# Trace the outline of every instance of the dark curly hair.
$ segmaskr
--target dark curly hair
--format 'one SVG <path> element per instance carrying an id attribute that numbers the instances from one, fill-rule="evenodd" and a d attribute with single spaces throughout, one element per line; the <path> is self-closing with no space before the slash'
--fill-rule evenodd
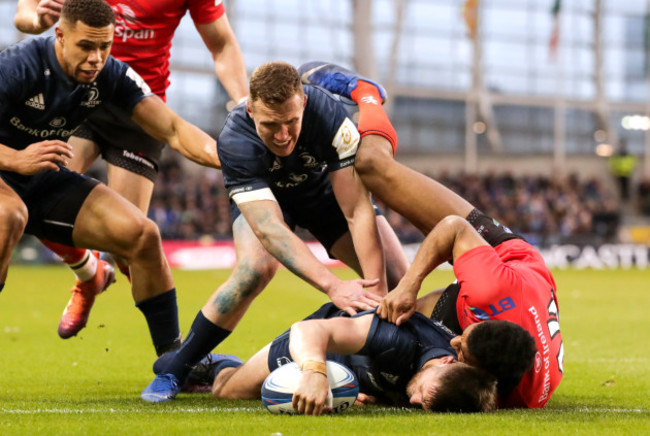
<path id="1" fill-rule="evenodd" d="M 80 21 L 88 26 L 98 28 L 104 27 L 115 23 L 115 16 L 110 6 L 103 0 L 66 0 L 62 8 L 61 15 L 61 19 L 73 25 Z"/>
<path id="2" fill-rule="evenodd" d="M 490 320 L 479 323 L 469 334 L 466 341 L 468 351 L 473 362 L 478 366 L 496 377 L 498 381 L 498 393 L 501 398 L 506 398 L 519 383 L 524 374 L 533 367 L 535 356 L 537 352 L 534 338 L 522 327 L 512 322 L 499 320 Z"/>
<path id="3" fill-rule="evenodd" d="M 256 68 L 252 74 L 250 81 L 250 101 L 254 102 L 259 99 L 266 105 L 272 105 L 284 103 L 296 94 L 302 95 L 303 91 L 300 75 L 295 67 L 287 63 L 275 61 L 266 63 Z"/>
<path id="4" fill-rule="evenodd" d="M 428 411 L 437 412 L 466 413 L 491 412 L 496 408 L 497 388 L 497 381 L 494 376 L 479 368 L 458 362 L 450 365 L 440 379 L 440 384 L 432 388 L 427 396 L 423 401 L 423 408 Z"/>

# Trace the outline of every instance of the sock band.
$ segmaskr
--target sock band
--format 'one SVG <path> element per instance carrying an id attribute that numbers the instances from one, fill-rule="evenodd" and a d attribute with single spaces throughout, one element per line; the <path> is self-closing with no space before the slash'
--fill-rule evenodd
<path id="1" fill-rule="evenodd" d="M 397 134 L 385 111 L 381 105 L 382 99 L 377 87 L 371 83 L 359 80 L 356 87 L 350 94 L 353 100 L 358 104 L 359 110 L 359 116 L 358 129 L 361 137 L 369 135 L 379 135 L 384 137 L 390 142 L 393 149 L 393 154 L 395 154 L 398 142 Z"/>

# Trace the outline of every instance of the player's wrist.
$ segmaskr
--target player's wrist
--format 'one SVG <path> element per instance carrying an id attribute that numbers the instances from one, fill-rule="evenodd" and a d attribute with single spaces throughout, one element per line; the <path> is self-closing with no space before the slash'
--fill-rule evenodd
<path id="1" fill-rule="evenodd" d="M 325 362 L 316 360 L 304 360 L 300 366 L 301 372 L 310 371 L 313 373 L 321 374 L 327 377 L 327 367 Z"/>

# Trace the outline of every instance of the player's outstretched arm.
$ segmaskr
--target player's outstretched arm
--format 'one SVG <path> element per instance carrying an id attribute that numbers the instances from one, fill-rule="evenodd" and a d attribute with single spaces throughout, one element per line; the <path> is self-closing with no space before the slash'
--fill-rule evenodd
<path id="1" fill-rule="evenodd" d="M 32 175 L 45 170 L 59 171 L 59 168 L 57 164 L 66 165 L 73 156 L 71 146 L 68 144 L 59 140 L 47 140 L 34 143 L 22 150 L 16 150 L 7 146 L 0 144 L 0 170 L 10 171 L 25 175 Z"/>
<path id="2" fill-rule="evenodd" d="M 368 289 L 379 296 L 385 296 L 387 292 L 385 259 L 384 252 L 379 234 L 375 212 L 370 200 L 370 196 L 353 167 L 348 167 L 328 173 L 336 199 L 347 220 L 350 233 L 354 244 L 354 248 L 362 270 L 364 279 L 379 279 L 378 285 Z"/>
<path id="3" fill-rule="evenodd" d="M 32 34 L 40 34 L 52 27 L 58 21 L 64 0 L 19 0 L 17 4 L 17 10 L 14 19 L 14 24 L 16 28 L 22 32 Z"/>
<path id="4" fill-rule="evenodd" d="M 133 109 L 132 119 L 138 124 L 149 134 L 160 141 L 166 143 L 189 159 L 201 165 L 216 168 L 221 168 L 214 139 L 197 127 L 183 119 L 169 108 L 159 97 L 152 95 L 141 100 Z"/>
<path id="5" fill-rule="evenodd" d="M 353 318 L 335 318 L 320 320 L 316 319 L 298 322 L 291 327 L 289 350 L 294 360 L 303 370 L 301 378 L 293 397 L 293 406 L 300 413 L 318 415 L 328 411 L 326 404 L 329 388 L 326 369 L 326 353 L 354 354 L 360 350 L 366 342 L 372 319 L 372 314 Z"/>
<path id="6" fill-rule="evenodd" d="M 411 266 L 396 288 L 387 295 L 381 302 L 377 312 L 382 318 L 399 325 L 409 319 L 415 311 L 417 295 L 420 289 L 422 282 L 434 268 L 446 261 L 457 258 L 470 249 L 483 245 L 489 245 L 463 217 L 451 215 L 439 222 L 424 240 Z"/>
<path id="7" fill-rule="evenodd" d="M 239 203 L 238 205 L 247 222 L 266 250 L 292 272 L 329 296 L 336 306 L 351 314 L 355 314 L 357 310 L 366 310 L 375 308 L 381 298 L 363 289 L 377 284 L 377 280 L 358 279 L 349 281 L 342 281 L 317 259 L 305 244 L 287 225 L 284 221 L 281 209 L 276 201 L 270 200 L 258 200 Z"/>
<path id="8" fill-rule="evenodd" d="M 233 101 L 239 102 L 248 95 L 248 85 L 245 62 L 240 47 L 226 15 L 224 14 L 213 23 L 203 24 L 197 24 L 196 27 L 206 46 L 211 53 L 214 63 L 216 74 Z"/>

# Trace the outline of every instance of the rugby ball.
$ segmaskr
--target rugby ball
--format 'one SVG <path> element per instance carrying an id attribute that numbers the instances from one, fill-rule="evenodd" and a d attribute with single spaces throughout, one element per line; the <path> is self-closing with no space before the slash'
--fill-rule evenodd
<path id="1" fill-rule="evenodd" d="M 274 414 L 296 414 L 297 412 L 292 405 L 292 398 L 301 376 L 301 370 L 295 362 L 283 365 L 271 372 L 264 382 L 261 391 L 262 400 L 267 409 Z M 331 391 L 331 400 L 329 397 L 327 402 L 331 401 L 332 413 L 342 413 L 354 404 L 359 392 L 359 384 L 353 372 L 345 366 L 336 362 L 327 360 L 327 366 L 328 380 Z"/>

